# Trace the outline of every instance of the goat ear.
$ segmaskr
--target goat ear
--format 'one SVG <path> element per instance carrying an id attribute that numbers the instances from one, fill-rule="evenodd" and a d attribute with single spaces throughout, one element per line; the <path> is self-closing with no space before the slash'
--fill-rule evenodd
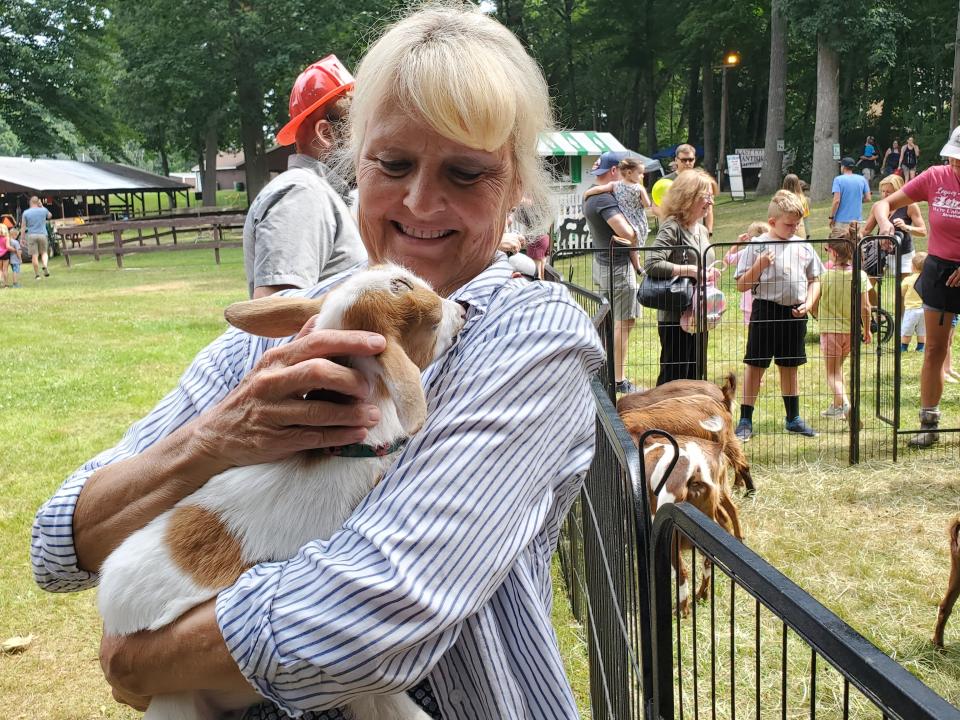
<path id="1" fill-rule="evenodd" d="M 398 341 L 387 336 L 387 345 L 378 357 L 382 367 L 382 378 L 393 399 L 399 420 L 405 432 L 409 435 L 416 433 L 424 423 L 427 413 L 426 402 L 422 387 L 420 369 L 408 357 Z"/>
<path id="2" fill-rule="evenodd" d="M 318 313 L 323 303 L 323 297 L 315 299 L 269 296 L 252 300 L 235 303 L 227 307 L 224 314 L 226 319 L 232 326 L 258 336 L 279 338 L 297 334 L 310 318 Z"/>

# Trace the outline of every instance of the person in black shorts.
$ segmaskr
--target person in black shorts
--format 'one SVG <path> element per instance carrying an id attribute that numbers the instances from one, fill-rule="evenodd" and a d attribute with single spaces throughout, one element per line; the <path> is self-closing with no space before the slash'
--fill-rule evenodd
<path id="1" fill-rule="evenodd" d="M 819 295 L 819 278 L 824 268 L 812 246 L 795 235 L 803 213 L 803 205 L 795 194 L 782 190 L 773 195 L 768 210 L 770 232 L 760 236 L 746 246 L 739 259 L 736 273 L 737 289 L 742 292 L 752 290 L 754 296 L 748 332 L 741 412 L 736 434 L 743 442 L 753 437 L 753 417 L 755 405 L 765 371 L 774 359 L 779 369 L 781 388 L 786 416 L 785 429 L 789 432 L 813 438 L 817 433 L 800 417 L 798 367 L 806 362 L 804 342 L 808 311 Z"/>
<path id="2" fill-rule="evenodd" d="M 909 136 L 901 151 L 900 167 L 902 170 L 905 183 L 916 176 L 916 168 L 920 151 L 919 147 L 915 144 L 913 136 Z"/>

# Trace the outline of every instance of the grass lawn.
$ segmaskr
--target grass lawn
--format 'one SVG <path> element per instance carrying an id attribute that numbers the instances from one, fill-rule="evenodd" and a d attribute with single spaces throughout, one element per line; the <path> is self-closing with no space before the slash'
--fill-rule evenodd
<path id="1" fill-rule="evenodd" d="M 190 358 L 224 328 L 223 307 L 246 296 L 240 249 L 226 249 L 218 267 L 209 251 L 125 255 L 123 270 L 118 270 L 109 254 L 99 262 L 79 256 L 68 271 L 59 257 L 51 263 L 52 278 L 36 283 L 25 272 L 22 290 L 0 291 L 0 303 L 7 316 L 0 370 L 8 380 L 0 391 L 0 432 L 6 440 L 0 467 L 0 641 L 14 635 L 34 635 L 33 644 L 20 655 L 0 655 L 0 701 L 8 718 L 36 719 L 135 718 L 138 714 L 114 704 L 100 675 L 97 658 L 99 630 L 92 593 L 57 595 L 44 593 L 32 583 L 28 553 L 30 527 L 35 510 L 76 466 L 112 444 L 170 388 Z M 910 455 L 899 464 L 877 463 L 851 468 L 825 461 L 782 468 L 765 466 L 755 474 L 760 492 L 741 506 L 748 543 L 952 702 L 960 704 L 960 616 L 947 629 L 947 651 L 934 654 L 926 643 L 934 622 L 935 604 L 946 583 L 948 564 L 944 529 L 949 515 L 960 511 L 960 462 L 955 457 Z M 584 646 L 571 619 L 558 578 L 555 623 L 570 673 L 587 718 L 587 667 Z M 751 219 L 765 215 L 766 202 L 756 201 L 717 208 L 717 238 L 733 237 Z"/>

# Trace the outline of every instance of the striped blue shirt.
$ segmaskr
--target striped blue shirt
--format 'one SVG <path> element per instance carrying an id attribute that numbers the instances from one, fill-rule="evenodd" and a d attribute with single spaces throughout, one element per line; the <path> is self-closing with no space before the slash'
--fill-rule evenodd
<path id="1" fill-rule="evenodd" d="M 560 285 L 511 279 L 512 268 L 501 255 L 490 267 L 450 297 L 467 305 L 467 321 L 454 347 L 423 374 L 429 417 L 389 472 L 331 539 L 307 543 L 293 559 L 255 566 L 217 597 L 217 618 L 226 643 L 243 674 L 261 694 L 289 716 L 335 707 L 358 694 L 400 692 L 428 677 L 445 719 L 578 718 L 578 713 L 560 656 L 551 620 L 551 562 L 561 524 L 577 494 L 593 454 L 594 424 L 589 378 L 602 361 L 602 349 L 589 319 Z M 49 591 L 73 591 L 95 586 L 96 574 L 78 569 L 72 536 L 72 513 L 84 481 L 101 466 L 136 454 L 222 399 L 267 349 L 287 340 L 262 339 L 231 329 L 200 353 L 171 392 L 114 447 L 80 467 L 39 511 L 34 522 L 31 553 L 36 582 Z M 314 288 L 289 294 L 320 296 L 338 277 Z M 277 713 L 264 707 L 263 717 Z"/>

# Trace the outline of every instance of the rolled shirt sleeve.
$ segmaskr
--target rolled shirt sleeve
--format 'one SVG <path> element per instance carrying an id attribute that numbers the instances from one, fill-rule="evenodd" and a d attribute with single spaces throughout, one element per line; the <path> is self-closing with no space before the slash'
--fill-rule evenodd
<path id="1" fill-rule="evenodd" d="M 511 292 L 509 305 L 470 317 L 456 346 L 424 376 L 430 412 L 427 421 L 385 477 L 332 539 L 308 543 L 292 560 L 255 566 L 218 597 L 216 614 L 227 645 L 244 675 L 258 691 L 290 715 L 337 706 L 358 694 L 395 692 L 414 685 L 448 653 L 455 657 L 465 621 L 501 623 L 483 612 L 508 577 L 527 585 L 532 567 L 537 605 L 549 605 L 550 561 L 559 529 L 592 457 L 594 414 L 588 379 L 603 357 L 593 325 L 560 286 L 536 284 Z M 492 637 L 484 637 L 483 651 L 491 658 L 511 655 Z M 505 630 L 500 626 L 499 635 L 523 635 Z M 558 709 L 567 698 L 555 698 Z"/>

